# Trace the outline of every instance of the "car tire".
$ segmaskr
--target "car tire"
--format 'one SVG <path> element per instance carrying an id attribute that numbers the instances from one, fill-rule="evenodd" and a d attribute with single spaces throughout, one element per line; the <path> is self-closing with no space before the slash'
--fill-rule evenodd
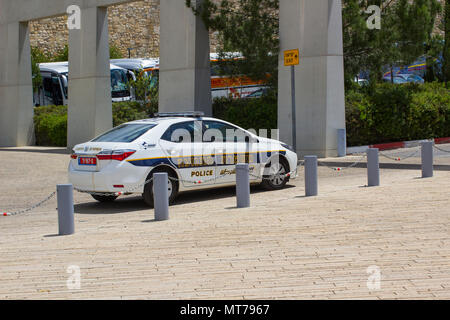
<path id="1" fill-rule="evenodd" d="M 103 195 L 92 195 L 94 194 L 90 195 L 97 201 L 101 202 L 102 203 L 106 203 L 115 201 L 117 198 L 117 196 L 112 196 L 114 195 L 109 196 Z"/>
<path id="2" fill-rule="evenodd" d="M 152 177 L 154 173 L 160 173 L 164 172 L 168 174 L 169 190 L 169 205 L 173 204 L 178 194 L 179 186 L 178 180 L 176 175 L 172 172 L 166 169 L 162 168 L 163 169 L 155 169 L 147 178 L 148 181 Z M 153 180 L 145 185 L 143 194 L 142 195 L 144 200 L 146 204 L 152 208 L 154 207 L 153 190 Z"/>
<path id="3" fill-rule="evenodd" d="M 270 175 L 264 175 L 261 185 L 264 189 L 269 190 L 279 190 L 285 187 L 285 186 L 289 180 L 289 176 L 281 176 L 289 173 L 289 168 L 288 164 L 286 160 L 282 158 L 280 158 L 279 162 L 270 162 L 265 166 L 267 167 Z"/>

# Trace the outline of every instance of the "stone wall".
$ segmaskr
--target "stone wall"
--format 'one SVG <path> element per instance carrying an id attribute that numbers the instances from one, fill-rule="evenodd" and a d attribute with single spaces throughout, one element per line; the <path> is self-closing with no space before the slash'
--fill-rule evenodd
<path id="1" fill-rule="evenodd" d="M 109 25 L 110 43 L 119 49 L 124 57 L 128 57 L 128 48 L 134 48 L 131 52 L 131 57 L 159 57 L 159 8 L 160 0 L 145 0 L 136 2 L 108 7 Z M 30 27 L 30 38 L 32 47 L 38 47 L 48 55 L 56 55 L 68 42 L 67 16 L 62 16 L 53 18 L 31 22 Z M 213 33 L 210 38 L 211 40 L 211 51 L 215 52 L 217 41 L 216 37 Z M 444 34 L 438 27 L 442 17 L 438 17 L 436 24 L 435 33 Z M 445 0 L 440 0 L 441 4 L 445 4 Z"/>
<path id="2" fill-rule="evenodd" d="M 134 48 L 131 51 L 131 57 L 159 57 L 159 8 L 160 0 L 144 0 L 125 4 L 108 7 L 110 44 L 118 48 L 124 57 L 128 57 L 128 48 Z M 38 47 L 48 55 L 54 56 L 66 46 L 68 42 L 67 15 L 30 22 L 30 39 L 32 47 Z M 211 37 L 211 50 L 215 52 L 215 38 L 213 34 Z"/>

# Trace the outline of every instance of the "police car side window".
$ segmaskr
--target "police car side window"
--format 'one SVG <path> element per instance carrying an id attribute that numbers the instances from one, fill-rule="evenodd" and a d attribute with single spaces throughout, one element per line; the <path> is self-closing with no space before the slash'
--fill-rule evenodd
<path id="1" fill-rule="evenodd" d="M 216 131 L 216 130 L 220 131 L 223 140 L 221 141 L 215 141 L 218 142 L 237 142 L 237 136 L 246 134 L 243 131 L 236 127 L 222 122 L 216 121 L 203 121 L 204 125 L 204 130 L 212 130 Z"/>
<path id="2" fill-rule="evenodd" d="M 172 142 L 181 143 L 189 143 L 194 142 L 194 138 L 196 133 L 202 135 L 196 127 L 194 121 L 189 121 L 187 122 L 177 123 L 170 126 L 163 135 L 161 139 Z"/>

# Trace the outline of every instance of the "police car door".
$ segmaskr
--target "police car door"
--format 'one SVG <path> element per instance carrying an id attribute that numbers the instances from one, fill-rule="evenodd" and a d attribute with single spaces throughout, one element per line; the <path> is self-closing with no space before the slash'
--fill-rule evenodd
<path id="1" fill-rule="evenodd" d="M 183 186 L 188 187 L 196 187 L 215 183 L 215 172 L 214 161 L 204 157 L 204 151 L 202 139 L 202 125 L 201 121 L 195 121 L 191 120 L 178 123 L 171 125 L 161 138 L 160 144 L 172 166 L 176 167 L 181 178 Z"/>
<path id="2" fill-rule="evenodd" d="M 259 170 L 259 166 L 257 162 L 257 141 L 254 139 L 250 139 L 251 135 L 244 131 L 234 126 L 220 121 L 210 120 L 203 121 L 204 131 L 204 140 L 214 140 L 214 145 L 215 163 L 217 167 L 216 172 L 216 184 L 230 184 L 235 183 L 236 163 L 249 163 L 250 175 L 250 180 L 257 180 Z M 214 135 L 214 139 L 209 138 Z"/>

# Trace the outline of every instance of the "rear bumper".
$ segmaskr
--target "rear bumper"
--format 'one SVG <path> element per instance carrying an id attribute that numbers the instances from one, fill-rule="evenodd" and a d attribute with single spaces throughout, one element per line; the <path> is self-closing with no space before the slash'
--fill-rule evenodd
<path id="1" fill-rule="evenodd" d="M 98 172 L 81 171 L 77 170 L 69 163 L 68 174 L 69 182 L 73 185 L 76 190 L 87 192 L 96 192 L 115 193 L 119 192 L 130 193 L 142 193 L 144 188 L 144 182 L 152 168 L 150 167 L 140 167 L 132 165 L 126 162 L 119 163 L 112 163 Z M 123 185 L 123 187 L 113 187 L 116 185 Z"/>

